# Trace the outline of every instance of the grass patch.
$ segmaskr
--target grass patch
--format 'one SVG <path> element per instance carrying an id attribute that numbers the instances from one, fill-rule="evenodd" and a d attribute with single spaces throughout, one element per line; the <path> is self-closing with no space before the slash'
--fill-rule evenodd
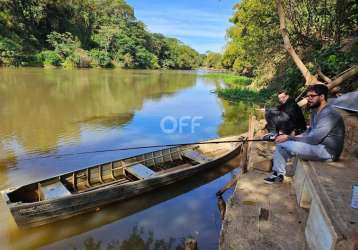
<path id="1" fill-rule="evenodd" d="M 251 84 L 253 80 L 252 78 L 247 77 L 238 75 L 221 73 L 210 73 L 205 75 L 204 76 L 204 77 L 214 79 L 223 79 L 225 83 L 226 83 L 233 86 L 246 86 Z"/>
<path id="2" fill-rule="evenodd" d="M 248 77 L 238 75 L 221 73 L 210 73 L 203 76 L 212 79 L 223 79 L 226 84 L 229 86 L 225 88 L 217 88 L 216 92 L 218 96 L 230 101 L 237 102 L 241 101 L 246 103 L 257 104 L 270 104 L 274 102 L 274 91 L 266 88 L 258 90 L 249 86 L 253 81 L 253 79 Z"/>
<path id="3" fill-rule="evenodd" d="M 273 91 L 271 91 L 267 89 L 256 90 L 248 88 L 242 87 L 236 87 L 234 88 L 219 88 L 217 91 L 218 96 L 231 101 L 238 101 L 251 102 L 257 104 L 270 103 L 270 100 L 272 100 L 272 96 L 274 95 Z"/>

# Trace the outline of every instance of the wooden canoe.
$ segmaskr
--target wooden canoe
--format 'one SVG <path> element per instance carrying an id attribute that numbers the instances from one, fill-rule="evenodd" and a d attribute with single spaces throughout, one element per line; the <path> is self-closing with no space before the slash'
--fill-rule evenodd
<path id="1" fill-rule="evenodd" d="M 231 143 L 198 144 L 186 146 L 168 148 L 93 166 L 56 176 L 33 183 L 1 191 L 3 197 L 19 228 L 24 228 L 38 226 L 92 211 L 111 203 L 121 201 L 166 185 L 171 184 L 190 176 L 200 171 L 213 167 L 230 159 L 239 153 L 242 143 L 238 142 L 229 142 Z M 243 139 L 236 136 L 222 138 L 210 141 L 236 140 Z"/>

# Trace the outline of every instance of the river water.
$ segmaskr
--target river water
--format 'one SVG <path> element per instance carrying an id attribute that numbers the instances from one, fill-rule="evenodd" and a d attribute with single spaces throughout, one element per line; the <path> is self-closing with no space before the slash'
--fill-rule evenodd
<path id="1" fill-rule="evenodd" d="M 247 120 L 250 109 L 242 103 L 233 104 L 220 99 L 212 91 L 224 84 L 219 80 L 204 78 L 201 72 L 166 71 L 116 70 L 66 70 L 21 68 L 23 69 L 0 68 L 0 189 L 21 185 L 86 166 L 139 154 L 145 150 L 116 151 L 87 154 L 75 154 L 81 152 L 101 151 L 108 149 L 163 144 L 183 143 L 243 133 L 247 130 Z M 198 240 L 199 249 L 217 249 L 221 223 L 214 193 L 235 175 L 234 163 L 219 166 L 214 170 L 197 175 L 187 180 L 135 198 L 128 201 L 103 208 L 99 211 L 33 229 L 19 230 L 0 197 L 0 249 L 181 249 L 185 238 L 192 237 Z"/>

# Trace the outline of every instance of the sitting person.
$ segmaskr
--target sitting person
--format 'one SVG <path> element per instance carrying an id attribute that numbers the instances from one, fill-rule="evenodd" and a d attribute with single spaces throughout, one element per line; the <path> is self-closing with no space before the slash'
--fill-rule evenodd
<path id="1" fill-rule="evenodd" d="M 280 105 L 276 107 L 266 110 L 265 114 L 265 118 L 267 123 L 266 127 L 269 133 L 265 135 L 264 139 L 268 139 L 273 136 L 275 136 L 280 132 L 289 135 L 294 131 L 296 136 L 306 130 L 306 124 L 305 119 L 302 112 L 300 108 L 294 100 L 288 95 L 287 91 L 283 90 L 278 92 L 278 97 Z"/>
<path id="2" fill-rule="evenodd" d="M 315 85 L 309 86 L 306 96 L 309 108 L 317 110 L 311 114 L 311 126 L 303 133 L 297 136 L 292 136 L 285 134 L 278 135 L 275 139 L 276 147 L 273 157 L 273 172 L 271 176 L 265 179 L 265 182 L 270 184 L 275 183 L 279 183 L 283 181 L 285 174 L 286 164 L 289 158 L 296 156 L 304 160 L 323 161 L 330 160 L 337 161 L 343 149 L 345 130 L 345 126 L 342 117 L 334 108 L 327 104 L 327 100 L 328 88 L 322 84 L 317 84 Z"/>

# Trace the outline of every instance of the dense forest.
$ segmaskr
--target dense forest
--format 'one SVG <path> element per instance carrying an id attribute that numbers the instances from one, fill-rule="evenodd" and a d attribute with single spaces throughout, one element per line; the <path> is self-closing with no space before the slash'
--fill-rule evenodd
<path id="1" fill-rule="evenodd" d="M 51 67 L 56 66 L 71 67 L 112 67 L 154 69 L 160 68 L 173 69 L 191 69 L 197 67 L 201 61 L 201 57 L 195 50 L 173 38 L 167 38 L 161 34 L 151 33 L 146 30 L 144 23 L 136 19 L 133 8 L 127 4 L 125 0 L 71 0 L 67 1 L 55 0 L 0 0 L 0 65 L 31 66 L 40 66 Z"/>
<path id="2" fill-rule="evenodd" d="M 234 12 L 231 18 L 232 25 L 227 32 L 228 42 L 223 54 L 209 52 L 204 62 L 207 67 L 233 71 L 252 78 L 251 90 L 254 88 L 258 89 L 266 87 L 286 88 L 294 94 L 299 93 L 306 81 L 304 74 L 299 69 L 289 53 L 294 49 L 304 65 L 316 80 L 327 83 L 339 74 L 352 67 L 356 67 L 358 60 L 358 2 L 353 0 L 284 0 L 280 1 L 270 0 L 241 0 L 234 8 Z M 250 88 L 242 89 L 238 85 L 236 91 L 222 91 L 223 95 L 238 97 L 250 94 Z M 284 39 L 290 39 L 291 45 L 289 52 L 282 36 L 282 31 L 289 35 Z M 282 5 L 284 19 L 280 20 L 278 12 L 278 3 Z M 284 29 L 280 29 L 281 20 L 286 20 Z M 349 81 L 357 83 L 357 74 Z M 261 96 L 266 93 L 260 92 Z"/>

